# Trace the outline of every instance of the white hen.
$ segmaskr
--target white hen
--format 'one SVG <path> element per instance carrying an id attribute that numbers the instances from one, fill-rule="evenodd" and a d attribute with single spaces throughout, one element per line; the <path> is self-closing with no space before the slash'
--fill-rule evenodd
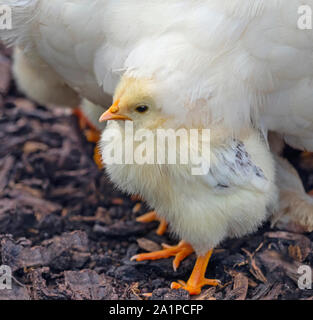
<path id="1" fill-rule="evenodd" d="M 201 0 L 197 1 L 183 0 L 103 0 L 1 0 L 0 3 L 10 4 L 13 9 L 13 31 L 1 31 L 2 39 L 17 44 L 34 57 L 38 56 L 54 69 L 67 83 L 84 97 L 99 105 L 107 105 L 108 97 L 112 95 L 121 74 L 125 71 L 144 77 L 152 76 L 160 81 L 159 92 L 160 105 L 166 106 L 165 112 L 174 114 L 178 122 L 200 122 L 205 126 L 222 119 L 235 132 L 252 120 L 264 131 L 271 130 L 282 133 L 290 144 L 313 151 L 313 94 L 313 32 L 309 30 L 300 30 L 297 23 L 299 18 L 298 9 L 304 2 L 300 0 L 289 0 L 287 5 L 285 1 L 279 0 L 268 1 L 264 0 Z M 309 0 L 305 2 L 313 8 L 313 0 Z"/>
<path id="2" fill-rule="evenodd" d="M 13 31 L 0 31 L 2 40 L 19 45 L 39 65 L 43 60 L 70 87 L 95 104 L 107 107 L 121 74 L 127 71 L 129 75 L 144 78 L 151 77 L 158 81 L 157 104 L 165 107 L 164 112 L 175 116 L 176 121 L 185 125 L 199 125 L 209 127 L 212 123 L 221 121 L 236 134 L 251 122 L 265 133 L 270 130 L 280 133 L 287 143 L 297 148 L 313 151 L 313 31 L 299 29 L 298 22 L 302 20 L 299 9 L 303 4 L 313 9 L 313 0 L 291 0 L 287 2 L 280 0 L 197 0 L 105 0 L 0 0 L 0 3 L 9 4 L 13 9 Z M 313 213 L 309 223 L 313 228 Z M 63 96 L 59 89 L 55 95 Z"/>

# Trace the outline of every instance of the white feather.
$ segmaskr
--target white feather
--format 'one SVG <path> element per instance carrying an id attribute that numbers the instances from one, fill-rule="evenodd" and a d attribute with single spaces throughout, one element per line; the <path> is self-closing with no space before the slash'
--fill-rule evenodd
<path id="1" fill-rule="evenodd" d="M 83 96 L 100 105 L 107 101 L 108 95 L 112 95 L 120 76 L 124 71 L 139 77 L 153 77 L 158 84 L 159 104 L 166 113 L 175 115 L 177 122 L 199 124 L 206 127 L 221 120 L 236 132 L 252 120 L 262 131 L 273 130 L 288 136 L 287 141 L 300 141 L 300 147 L 312 150 L 313 126 L 313 30 L 300 30 L 297 26 L 299 6 L 304 4 L 302 0 L 289 0 L 287 5 L 283 0 L 200 0 L 196 1 L 184 0 L 109 0 L 105 1 L 93 0 L 1 0 L 13 7 L 14 30 L 0 33 L 3 40 L 35 50 L 71 86 Z M 306 5 L 313 7 L 313 0 L 307 0 Z"/>

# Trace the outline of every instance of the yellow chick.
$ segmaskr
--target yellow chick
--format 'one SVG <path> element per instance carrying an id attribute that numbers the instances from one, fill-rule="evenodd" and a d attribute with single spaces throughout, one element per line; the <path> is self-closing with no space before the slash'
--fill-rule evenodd
<path id="1" fill-rule="evenodd" d="M 199 294 L 204 285 L 219 285 L 219 280 L 205 278 L 206 269 L 214 247 L 226 238 L 242 236 L 255 230 L 265 220 L 268 212 L 275 209 L 277 202 L 274 162 L 270 152 L 259 133 L 249 128 L 243 130 L 234 138 L 230 131 L 218 125 L 211 125 L 210 130 L 210 141 L 203 140 L 203 144 L 210 144 L 210 154 L 201 155 L 201 164 L 209 164 L 209 170 L 203 171 L 202 175 L 193 175 L 194 164 L 190 159 L 185 164 L 151 163 L 110 163 L 112 152 L 111 146 L 121 144 L 123 148 L 129 144 L 125 120 L 132 121 L 134 131 L 145 129 L 152 133 L 154 142 L 159 129 L 184 129 L 191 134 L 189 129 L 204 129 L 200 128 L 177 127 L 173 118 L 164 113 L 166 106 L 159 106 L 154 81 L 150 79 L 135 79 L 124 76 L 117 88 L 114 97 L 114 104 L 101 116 L 100 121 L 115 120 L 109 122 L 102 135 L 100 144 L 103 161 L 107 163 L 106 170 L 112 181 L 121 189 L 130 194 L 138 194 L 168 222 L 171 229 L 182 241 L 175 247 L 165 246 L 162 251 L 136 255 L 132 259 L 138 261 L 174 257 L 173 268 L 177 268 L 180 262 L 195 250 L 197 259 L 193 272 L 187 282 L 172 283 L 172 288 L 184 288 L 191 294 Z M 132 142 L 134 154 L 141 143 L 137 140 Z M 196 145 L 188 145 L 190 154 L 194 151 L 200 151 Z M 184 151 L 179 148 L 178 155 Z M 174 147 L 169 144 L 168 149 Z"/>

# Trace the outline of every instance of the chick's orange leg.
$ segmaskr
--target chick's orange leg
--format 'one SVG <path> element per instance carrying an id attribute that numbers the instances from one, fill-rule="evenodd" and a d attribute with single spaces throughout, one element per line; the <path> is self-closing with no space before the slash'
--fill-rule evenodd
<path id="1" fill-rule="evenodd" d="M 80 129 L 83 131 L 86 138 L 89 142 L 97 144 L 100 139 L 100 132 L 89 120 L 79 108 L 77 108 L 73 110 L 73 114 L 77 117 Z M 98 146 L 96 146 L 94 150 L 94 160 L 100 170 L 101 168 L 102 170 L 103 166 L 101 156 Z"/>
<path id="2" fill-rule="evenodd" d="M 181 241 L 178 245 L 174 246 L 171 246 L 163 244 L 163 250 L 153 252 L 149 253 L 139 254 L 132 257 L 131 260 L 141 261 L 148 260 L 155 260 L 168 258 L 173 256 L 175 257 L 173 261 L 173 269 L 176 271 L 182 261 L 191 254 L 192 254 L 194 250 L 193 249 L 190 244 L 186 243 L 185 241 Z"/>
<path id="3" fill-rule="evenodd" d="M 200 256 L 198 257 L 192 273 L 189 279 L 186 284 L 184 281 L 174 282 L 172 283 L 171 288 L 173 289 L 177 289 L 182 288 L 186 290 L 191 294 L 189 295 L 196 295 L 201 293 L 201 290 L 203 286 L 209 285 L 214 286 L 218 286 L 220 283 L 220 281 L 215 279 L 209 279 L 205 278 L 205 274 L 207 267 L 209 261 L 213 252 L 213 248 L 204 256 Z"/>
<path id="4" fill-rule="evenodd" d="M 166 232 L 167 228 L 167 224 L 166 220 L 158 217 L 156 212 L 155 211 L 151 211 L 141 216 L 136 219 L 137 222 L 148 223 L 155 221 L 159 221 L 160 223 L 160 224 L 156 232 L 158 235 L 162 235 Z"/>

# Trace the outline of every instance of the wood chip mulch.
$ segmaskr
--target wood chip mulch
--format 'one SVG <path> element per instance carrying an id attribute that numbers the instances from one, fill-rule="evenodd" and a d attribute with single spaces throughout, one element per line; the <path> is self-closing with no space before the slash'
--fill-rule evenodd
<path id="1" fill-rule="evenodd" d="M 35 104 L 17 91 L 11 76 L 10 51 L 0 47 L 0 264 L 10 265 L 13 272 L 13 290 L 0 290 L 0 299 L 159 299 L 190 299 L 189 294 L 183 290 L 173 291 L 169 289 L 171 281 L 180 279 L 187 280 L 193 268 L 195 256 L 186 259 L 175 273 L 172 267 L 172 259 L 149 262 L 131 262 L 130 257 L 139 252 L 159 249 L 162 242 L 172 244 L 178 242 L 167 234 L 161 237 L 155 234 L 156 223 L 144 224 L 135 222 L 136 217 L 149 210 L 137 199 L 130 199 L 116 190 L 93 162 L 93 145 L 87 142 L 78 127 L 76 118 L 67 110 L 56 108 L 52 110 Z M 216 288 L 205 288 L 200 295 L 192 298 L 202 300 L 313 299 L 313 290 L 300 290 L 297 286 L 299 265 L 313 265 L 312 234 L 301 234 L 272 229 L 267 224 L 253 235 L 244 238 L 226 241 L 215 251 L 207 271 L 207 277 L 220 279 L 223 286 Z M 301 170 L 307 189 L 311 188 L 313 183 L 313 162 L 306 159 L 305 169 Z M 297 152 L 288 150 L 296 166 L 300 167 L 301 155 Z"/>

